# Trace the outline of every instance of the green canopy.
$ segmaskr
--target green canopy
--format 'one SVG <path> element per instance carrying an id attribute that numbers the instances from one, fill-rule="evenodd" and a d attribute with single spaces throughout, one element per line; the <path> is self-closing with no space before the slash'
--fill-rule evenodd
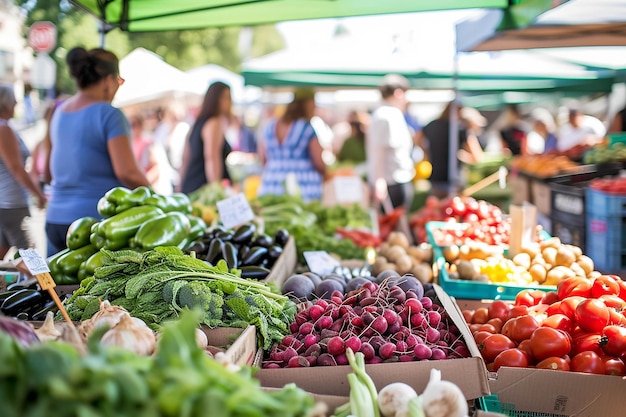
<path id="1" fill-rule="evenodd" d="M 69 0 L 72 4 L 88 12 L 112 27 L 118 27 L 123 30 L 132 32 L 194 29 L 212 27 L 239 26 L 247 26 L 274 23 L 283 21 L 387 14 L 442 10 L 478 8 L 493 8 L 506 9 L 509 5 L 521 2 L 521 0 L 177 0 Z"/>

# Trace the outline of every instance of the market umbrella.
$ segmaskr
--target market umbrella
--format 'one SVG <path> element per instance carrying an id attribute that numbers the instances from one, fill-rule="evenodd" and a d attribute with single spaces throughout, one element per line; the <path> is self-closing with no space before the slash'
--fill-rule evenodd
<path id="1" fill-rule="evenodd" d="M 571 0 L 559 6 L 544 12 L 527 22 L 511 19 L 509 11 L 493 10 L 485 11 L 481 17 L 466 20 L 457 24 L 457 50 L 462 51 L 485 51 L 539 48 L 596 46 L 626 46 L 626 2 L 622 0 Z"/>
<path id="2" fill-rule="evenodd" d="M 274 23 L 283 21 L 388 14 L 427 11 L 477 8 L 507 8 L 512 0 L 394 0 L 390 1 L 378 0 L 187 0 L 181 1 L 165 0 L 69 0 L 72 4 L 92 14 L 112 28 L 118 27 L 123 30 L 133 32 L 174 30 L 232 26 L 247 26 Z"/>

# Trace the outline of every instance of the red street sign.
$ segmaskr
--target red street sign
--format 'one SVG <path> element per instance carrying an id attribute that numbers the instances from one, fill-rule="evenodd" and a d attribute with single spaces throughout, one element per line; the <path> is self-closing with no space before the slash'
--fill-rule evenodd
<path id="1" fill-rule="evenodd" d="M 28 36 L 28 42 L 35 52 L 49 52 L 55 47 L 57 35 L 56 27 L 52 22 L 44 21 L 39 22 L 35 22 L 30 28 Z"/>

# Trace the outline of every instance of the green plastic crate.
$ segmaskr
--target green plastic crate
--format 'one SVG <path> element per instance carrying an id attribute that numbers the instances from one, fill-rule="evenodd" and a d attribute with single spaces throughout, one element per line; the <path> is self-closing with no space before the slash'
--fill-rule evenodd
<path id="1" fill-rule="evenodd" d="M 510 417 L 568 417 L 568 416 L 561 414 L 521 411 L 515 410 L 515 405 L 500 402 L 497 395 L 491 395 L 487 396 L 481 397 L 476 400 L 476 407 L 481 410 L 489 412 L 500 413 Z"/>
<path id="2" fill-rule="evenodd" d="M 433 258 L 439 273 L 439 284 L 448 295 L 461 299 L 468 299 L 515 300 L 516 294 L 525 289 L 540 289 L 544 291 L 556 291 L 556 286 L 525 286 L 509 284 L 495 283 L 489 283 L 456 279 L 451 279 L 448 274 L 445 264 L 446 262 L 443 253 L 443 248 L 439 246 L 435 240 L 433 232 L 436 229 L 464 228 L 468 225 L 460 223 L 438 222 L 429 222 L 426 226 L 427 235 L 433 249 Z M 549 234 L 543 232 L 542 239 L 550 238 Z"/>

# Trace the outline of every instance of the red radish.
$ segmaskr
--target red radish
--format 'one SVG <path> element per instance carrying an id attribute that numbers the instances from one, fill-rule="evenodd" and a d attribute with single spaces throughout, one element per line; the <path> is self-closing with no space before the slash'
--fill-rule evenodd
<path id="1" fill-rule="evenodd" d="M 372 346 L 369 342 L 365 342 L 361 344 L 361 348 L 360 350 L 363 354 L 366 360 L 373 358 L 375 356 L 375 352 L 373 347 Z"/>
<path id="2" fill-rule="evenodd" d="M 291 335 L 287 335 L 285 336 L 284 336 L 281 343 L 286 346 L 293 346 L 295 340 L 297 339 L 293 336 Z"/>
<path id="3" fill-rule="evenodd" d="M 323 339 L 330 338 L 336 336 L 338 336 L 339 333 L 335 331 L 328 329 L 323 329 L 320 333 L 320 338 Z"/>
<path id="4" fill-rule="evenodd" d="M 305 358 L 301 356 L 294 356 L 290 358 L 288 362 L 287 367 L 291 368 L 302 367 L 309 367 L 310 365 L 309 361 Z"/>
<path id="5" fill-rule="evenodd" d="M 321 352 L 321 347 L 319 344 L 315 343 L 308 347 L 304 354 L 307 357 L 312 356 L 316 357 L 320 356 Z"/>
<path id="6" fill-rule="evenodd" d="M 404 341 L 398 341 L 396 344 L 396 351 L 400 353 L 404 353 L 408 351 L 408 344 Z"/>
<path id="7" fill-rule="evenodd" d="M 363 312 L 363 311 L 362 307 L 358 306 L 355 306 L 353 309 L 354 314 L 357 314 L 355 315 L 360 316 Z"/>
<path id="8" fill-rule="evenodd" d="M 406 337 L 406 335 L 402 332 L 398 331 L 397 333 L 396 331 L 392 337 L 395 341 L 404 341 Z"/>
<path id="9" fill-rule="evenodd" d="M 331 302 L 336 305 L 341 305 L 343 301 L 344 300 L 340 297 L 334 296 L 331 297 Z"/>
<path id="10" fill-rule="evenodd" d="M 333 320 L 331 317 L 327 316 L 323 316 L 319 318 L 315 324 L 316 329 L 329 329 L 333 324 Z"/>
<path id="11" fill-rule="evenodd" d="M 339 308 L 339 314 L 342 316 L 351 316 L 353 313 L 353 311 L 351 307 L 347 305 L 341 305 Z"/>
<path id="12" fill-rule="evenodd" d="M 414 327 L 423 328 L 428 326 L 428 323 L 426 317 L 420 313 L 416 313 L 418 314 L 412 314 L 410 318 L 410 323 L 412 327 Z"/>
<path id="13" fill-rule="evenodd" d="M 323 315 L 325 310 L 321 305 L 317 304 L 318 305 L 313 305 L 309 310 L 309 314 L 311 318 L 311 320 L 316 321 Z"/>
<path id="14" fill-rule="evenodd" d="M 352 336 L 345 341 L 345 347 L 346 349 L 350 348 L 353 352 L 357 352 L 360 351 L 361 347 L 362 344 L 360 339 L 356 336 Z"/>
<path id="15" fill-rule="evenodd" d="M 435 343 L 439 340 L 440 334 L 438 330 L 431 327 L 430 327 L 426 329 L 426 340 L 431 343 Z"/>
<path id="16" fill-rule="evenodd" d="M 331 354 L 327 353 L 322 353 L 317 359 L 317 364 L 323 366 L 336 366 L 337 364 L 336 360 L 335 359 Z"/>
<path id="17" fill-rule="evenodd" d="M 268 362 L 270 363 L 264 363 L 262 367 L 266 369 L 276 369 L 281 368 L 279 367 L 281 366 L 276 363 Z"/>
<path id="18" fill-rule="evenodd" d="M 375 305 L 371 305 L 363 308 L 363 311 L 373 313 L 378 313 L 379 307 L 378 307 Z"/>
<path id="19" fill-rule="evenodd" d="M 389 325 L 392 325 L 398 321 L 399 321 L 399 317 L 397 313 L 389 309 L 383 309 L 383 316 Z"/>
<path id="20" fill-rule="evenodd" d="M 343 319 L 336 319 L 332 324 L 330 328 L 332 330 L 337 332 L 341 332 L 343 327 L 343 323 L 344 323 Z"/>
<path id="21" fill-rule="evenodd" d="M 432 355 L 432 351 L 427 345 L 423 344 L 419 344 L 414 347 L 414 356 L 419 360 L 423 360 L 430 359 Z"/>
<path id="22" fill-rule="evenodd" d="M 334 297 L 341 299 L 341 301 L 343 301 L 344 297 L 344 295 L 341 291 L 335 290 L 334 290 L 331 295 L 331 298 L 336 298 Z M 340 305 L 341 303 L 341 302 L 339 303 Z"/>
<path id="23" fill-rule="evenodd" d="M 308 314 L 303 314 L 306 312 L 299 312 L 295 317 L 295 321 L 300 325 L 308 321 L 309 321 L 310 317 L 309 318 Z"/>
<path id="24" fill-rule="evenodd" d="M 356 294 L 345 298 L 343 302 L 344 305 L 354 306 L 357 302 L 358 301 L 358 297 Z"/>
<path id="25" fill-rule="evenodd" d="M 288 347 L 283 353 L 283 359 L 286 363 L 287 362 L 293 357 L 297 357 L 299 355 L 298 354 L 295 349 L 291 348 L 293 347 Z"/>
<path id="26" fill-rule="evenodd" d="M 360 306 L 364 307 L 375 304 L 377 302 L 377 298 L 373 297 L 367 297 L 369 298 L 364 298 L 361 300 L 360 301 Z"/>
<path id="27" fill-rule="evenodd" d="M 386 342 L 384 338 L 378 335 L 371 337 L 369 342 L 374 349 L 374 350 L 378 351 L 381 346 Z"/>
<path id="28" fill-rule="evenodd" d="M 438 325 L 441 321 L 441 315 L 436 311 L 432 311 L 432 310 L 427 312 L 428 317 L 428 321 L 432 327 L 437 327 Z"/>
<path id="29" fill-rule="evenodd" d="M 438 348 L 433 348 L 432 350 L 432 354 L 431 359 L 435 360 L 439 360 L 446 359 L 446 355 L 444 351 L 442 349 Z"/>
<path id="30" fill-rule="evenodd" d="M 327 309 L 329 304 L 328 303 L 327 301 L 323 299 L 319 299 L 318 301 L 317 299 L 316 305 L 320 306 L 321 307 L 325 310 Z"/>
<path id="31" fill-rule="evenodd" d="M 339 309 L 337 308 L 332 308 L 330 313 L 330 317 L 334 320 L 338 319 L 339 315 Z"/>
<path id="32" fill-rule="evenodd" d="M 365 282 L 367 283 L 363 284 L 362 288 L 366 289 L 372 294 L 376 293 L 378 290 L 378 286 L 376 283 L 372 282 Z"/>
<path id="33" fill-rule="evenodd" d="M 417 294 L 413 291 L 409 291 L 405 293 L 406 295 L 406 299 L 418 299 Z"/>
<path id="34" fill-rule="evenodd" d="M 348 365 L 349 363 L 347 356 L 345 353 L 344 353 L 337 355 L 335 358 L 337 365 Z"/>
<path id="35" fill-rule="evenodd" d="M 366 364 L 378 364 L 383 363 L 383 359 L 377 356 L 373 356 L 375 357 L 366 360 Z"/>
<path id="36" fill-rule="evenodd" d="M 351 324 L 354 326 L 358 327 L 362 327 L 364 324 L 364 323 L 361 317 L 357 316 L 351 319 Z"/>
<path id="37" fill-rule="evenodd" d="M 413 357 L 413 356 L 406 354 L 402 354 L 404 355 L 400 355 L 399 358 L 400 362 L 410 362 L 414 360 Z"/>
<path id="38" fill-rule="evenodd" d="M 428 297 L 422 297 L 421 302 L 422 306 L 426 309 L 430 310 L 432 308 L 433 304 L 432 299 Z"/>
<path id="39" fill-rule="evenodd" d="M 305 336 L 303 341 L 306 348 L 308 348 L 317 343 L 320 339 L 320 337 L 316 334 L 310 333 L 312 334 L 308 334 Z"/>
<path id="40" fill-rule="evenodd" d="M 299 324 L 295 321 L 291 323 L 289 327 L 291 332 L 293 333 L 297 333 L 299 330 L 299 328 L 300 324 Z"/>
<path id="41" fill-rule="evenodd" d="M 375 316 L 371 313 L 370 312 L 366 312 L 362 314 L 361 318 L 364 325 L 369 325 L 375 320 Z"/>
<path id="42" fill-rule="evenodd" d="M 340 355 L 341 354 L 345 352 L 345 344 L 343 340 L 340 336 L 335 336 L 328 341 L 328 345 L 327 349 L 330 354 L 334 356 Z"/>
<path id="43" fill-rule="evenodd" d="M 417 344 L 422 343 L 423 343 L 423 340 L 418 336 L 414 334 L 411 334 L 407 336 L 405 341 L 406 341 L 408 348 L 410 349 L 414 348 Z"/>
<path id="44" fill-rule="evenodd" d="M 362 289 L 360 293 L 358 295 L 358 301 L 360 304 L 360 301 L 366 298 L 368 298 L 372 296 L 372 293 L 367 289 Z M 358 305 L 357 307 L 359 307 Z"/>
<path id="45" fill-rule="evenodd" d="M 313 323 L 309 322 L 307 322 L 302 324 L 299 328 L 298 333 L 302 335 L 307 335 L 313 332 L 314 328 L 314 327 Z M 283 343 L 285 343 L 284 339 L 283 339 Z M 288 345 L 291 343 L 286 343 Z"/>
<path id="46" fill-rule="evenodd" d="M 458 346 L 454 347 L 453 352 L 457 355 L 462 358 L 470 357 L 471 355 L 467 346 L 463 345 L 456 345 Z"/>
<path id="47" fill-rule="evenodd" d="M 397 332 L 401 329 L 401 323 L 398 321 L 394 322 L 396 323 L 391 324 L 388 326 L 387 333 L 392 334 L 396 333 Z"/>
<path id="48" fill-rule="evenodd" d="M 382 359 L 388 359 L 392 357 L 393 356 L 397 346 L 390 342 L 386 342 L 380 347 L 379 351 L 379 355 L 380 355 Z"/>
<path id="49" fill-rule="evenodd" d="M 379 316 L 375 318 L 375 319 L 371 324 L 372 328 L 377 332 L 380 334 L 384 334 L 387 330 L 388 328 L 388 324 L 384 317 L 383 316 Z"/>
<path id="50" fill-rule="evenodd" d="M 315 356 L 306 356 L 307 361 L 308 361 L 310 366 L 315 366 L 317 363 L 317 357 Z"/>
<path id="51" fill-rule="evenodd" d="M 389 295 L 390 301 L 394 303 L 401 304 L 405 302 L 406 300 L 406 294 L 400 287 L 396 286 L 392 286 L 389 291 Z"/>
<path id="52" fill-rule="evenodd" d="M 423 305 L 419 300 L 415 299 L 407 299 L 405 303 L 405 308 L 410 309 L 411 314 L 415 314 L 421 312 L 424 306 Z"/>
<path id="53" fill-rule="evenodd" d="M 285 360 L 284 353 L 283 351 L 272 351 L 269 356 L 270 360 L 279 362 L 283 362 Z"/>

